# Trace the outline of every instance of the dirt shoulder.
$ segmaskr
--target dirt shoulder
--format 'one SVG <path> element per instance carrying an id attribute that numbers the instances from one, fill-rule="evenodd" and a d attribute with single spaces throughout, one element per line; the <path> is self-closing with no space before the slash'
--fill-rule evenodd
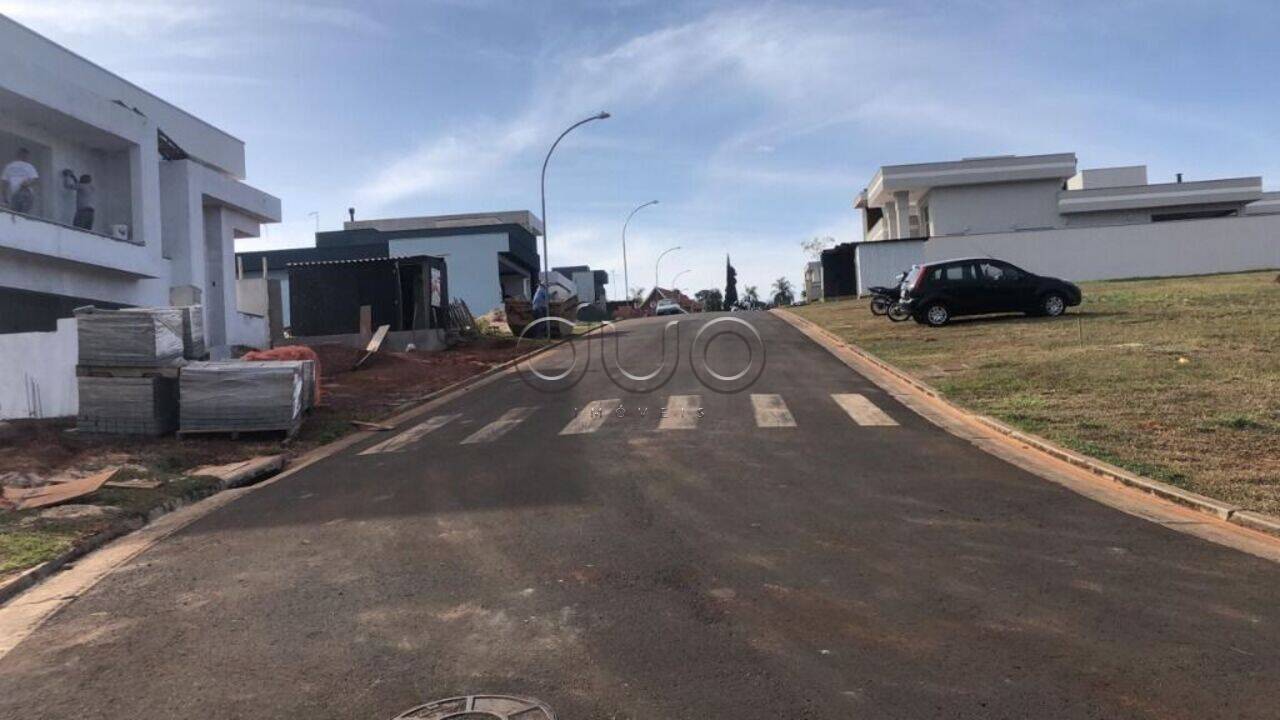
<path id="1" fill-rule="evenodd" d="M 1280 514 L 1280 287 L 1275 271 L 1200 277 L 1083 283 L 1085 303 L 1063 318 L 989 317 L 959 320 L 940 330 L 871 316 L 865 300 L 818 303 L 794 309 L 799 315 L 928 382 L 954 402 L 1055 442 L 1137 473 L 1192 491 L 1265 513 Z"/>
<path id="2" fill-rule="evenodd" d="M 208 465 L 224 464 L 262 455 L 296 456 L 358 430 L 352 420 L 377 421 L 419 401 L 425 396 L 529 352 L 534 346 L 507 338 L 474 338 L 443 352 L 379 353 L 358 370 L 351 369 L 364 352 L 338 345 L 313 345 L 321 361 L 323 397 L 294 438 L 286 440 L 278 434 L 249 434 L 237 439 L 219 435 L 151 438 L 76 433 L 74 418 L 0 422 L 0 484 L 19 486 L 39 486 L 54 480 L 80 477 L 108 467 L 121 467 L 116 480 L 141 479 L 156 487 L 105 487 L 71 503 L 50 508 L 18 511 L 0 509 L 0 583 L 102 533 L 140 525 L 159 508 L 210 494 L 220 489 L 216 478 L 192 475 L 192 470 Z"/>

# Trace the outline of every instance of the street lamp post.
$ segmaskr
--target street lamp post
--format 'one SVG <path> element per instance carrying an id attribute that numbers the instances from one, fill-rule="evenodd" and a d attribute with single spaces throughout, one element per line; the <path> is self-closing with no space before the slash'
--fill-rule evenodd
<path id="1" fill-rule="evenodd" d="M 655 262 L 655 286 L 654 284 L 655 291 L 659 286 L 659 265 L 662 258 L 669 253 L 681 249 L 681 246 L 676 246 L 666 249 L 660 254 Z"/>
<path id="2" fill-rule="evenodd" d="M 541 218 L 543 225 L 543 273 L 540 281 L 546 298 L 546 315 L 548 319 L 547 332 L 550 337 L 550 327 L 549 320 L 551 312 L 550 301 L 549 274 L 548 229 L 545 196 L 545 183 L 547 167 L 552 154 L 560 142 L 565 136 L 578 127 L 592 121 L 608 119 L 611 115 L 607 112 L 601 112 L 574 123 L 562 132 L 551 146 L 546 156 L 542 167 L 540 188 L 541 200 Z"/>
<path id="3" fill-rule="evenodd" d="M 679 292 L 677 282 L 680 277 L 687 273 L 691 271 L 691 269 L 685 269 L 676 274 L 673 278 L 672 284 L 672 288 L 678 292 Z"/>
<path id="4" fill-rule="evenodd" d="M 649 206 L 659 204 L 657 199 L 640 205 L 631 212 L 625 222 L 622 231 L 622 244 L 624 267 L 624 294 L 627 300 L 630 301 L 629 286 L 629 279 L 627 266 L 626 237 L 626 230 L 629 223 L 633 216 L 642 209 Z"/>

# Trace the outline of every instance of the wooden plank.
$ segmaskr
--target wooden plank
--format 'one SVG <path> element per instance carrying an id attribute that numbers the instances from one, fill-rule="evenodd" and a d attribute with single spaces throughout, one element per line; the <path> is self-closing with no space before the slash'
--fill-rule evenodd
<path id="1" fill-rule="evenodd" d="M 120 467 L 111 467 L 86 477 L 35 488 L 21 488 L 5 487 L 3 498 L 17 510 L 45 507 L 69 501 L 95 492 L 114 477 L 120 471 Z"/>
<path id="2" fill-rule="evenodd" d="M 353 367 L 353 370 L 361 367 L 367 360 L 370 357 L 379 350 L 389 331 L 390 325 L 381 325 L 378 329 L 374 336 L 367 345 L 365 355 L 360 358 Z"/>

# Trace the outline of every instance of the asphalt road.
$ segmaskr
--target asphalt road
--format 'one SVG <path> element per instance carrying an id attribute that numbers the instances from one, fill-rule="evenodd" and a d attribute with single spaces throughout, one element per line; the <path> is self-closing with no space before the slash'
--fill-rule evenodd
<path id="1" fill-rule="evenodd" d="M 0 718 L 385 718 L 433 698 L 477 692 L 526 693 L 546 701 L 563 720 L 595 718 L 1273 718 L 1280 714 L 1280 566 L 1101 506 L 1004 463 L 919 418 L 774 316 L 748 314 L 767 347 L 767 368 L 750 390 L 726 395 L 705 389 L 684 357 L 665 388 L 636 395 L 617 388 L 597 360 L 570 390 L 547 394 L 509 375 L 424 415 L 407 438 L 379 436 L 212 512 L 139 556 L 60 611 L 0 662 Z M 626 323 L 620 356 L 634 374 L 656 365 L 663 319 Z M 745 363 L 747 344 L 724 337 L 711 344 L 710 366 L 726 374 Z M 626 411 L 592 417 L 589 403 L 615 399 Z M 709 316 L 682 319 L 682 346 Z M 659 413 L 667 406 L 703 409 L 668 422 Z M 563 356 L 540 364 L 563 369 Z"/>

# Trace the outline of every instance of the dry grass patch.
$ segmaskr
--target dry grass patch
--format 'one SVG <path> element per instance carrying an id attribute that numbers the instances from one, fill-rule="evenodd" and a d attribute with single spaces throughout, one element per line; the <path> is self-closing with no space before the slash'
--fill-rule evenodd
<path id="1" fill-rule="evenodd" d="M 1280 514 L 1280 289 L 1275 271 L 1198 277 L 1082 283 L 1086 303 L 1062 318 L 991 317 L 959 320 L 946 328 L 932 329 L 909 322 L 896 324 L 871 315 L 864 300 L 807 305 L 797 313 L 886 360 L 918 375 L 960 404 L 1143 475 L 1256 510 Z"/>

